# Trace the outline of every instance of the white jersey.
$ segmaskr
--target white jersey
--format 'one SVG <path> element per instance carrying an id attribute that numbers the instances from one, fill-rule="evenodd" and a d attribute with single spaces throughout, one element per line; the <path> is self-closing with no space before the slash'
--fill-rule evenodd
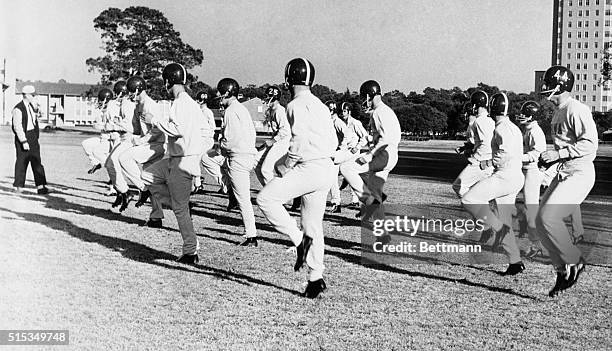
<path id="1" fill-rule="evenodd" d="M 546 151 L 546 142 L 544 133 L 536 121 L 533 121 L 525 126 L 525 130 L 523 136 L 523 154 L 522 159 L 523 165 L 523 169 L 528 169 L 537 168 L 538 161 L 541 153 Z"/>
<path id="2" fill-rule="evenodd" d="M 493 137 L 491 143 L 493 165 L 495 168 L 496 172 L 504 171 L 517 172 L 521 172 L 522 165 L 523 145 L 522 141 L 523 139 L 520 129 L 506 116 L 496 122 Z"/>
<path id="3" fill-rule="evenodd" d="M 581 169 L 584 162 L 591 162 L 595 159 L 598 146 L 598 137 L 596 125 L 592 117 L 589 107 L 570 97 L 554 113 L 551 123 L 551 131 L 555 148 L 559 153 L 560 158 L 567 160 L 560 166 L 559 173 L 563 176 L 573 173 L 573 169 Z"/>

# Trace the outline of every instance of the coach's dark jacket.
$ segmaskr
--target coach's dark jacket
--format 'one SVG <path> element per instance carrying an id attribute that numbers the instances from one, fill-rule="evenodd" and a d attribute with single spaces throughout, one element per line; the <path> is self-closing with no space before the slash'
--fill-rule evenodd
<path id="1" fill-rule="evenodd" d="M 39 139 L 39 127 L 37 118 L 34 118 L 34 128 L 28 131 L 27 127 L 29 119 L 27 108 L 23 100 L 14 107 L 21 112 L 22 120 L 21 125 L 25 134 L 27 143 L 29 144 L 30 150 L 25 150 L 22 141 L 20 141 L 15 130 L 15 124 L 12 128 L 15 138 L 16 157 L 14 181 L 13 186 L 18 187 L 24 187 L 25 183 L 26 175 L 28 164 L 31 164 L 36 186 L 42 185 L 46 185 L 46 178 L 44 168 L 41 163 Z"/>

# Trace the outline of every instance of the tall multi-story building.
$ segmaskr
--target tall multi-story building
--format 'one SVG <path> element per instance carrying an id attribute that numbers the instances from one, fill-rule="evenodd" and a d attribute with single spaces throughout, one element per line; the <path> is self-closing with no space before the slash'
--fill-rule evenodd
<path id="1" fill-rule="evenodd" d="M 591 107 L 592 111 L 606 112 L 612 108 L 612 97 L 611 82 L 601 83 L 602 56 L 605 49 L 611 48 L 612 36 L 612 0 L 554 0 L 553 11 L 552 65 L 563 65 L 567 67 L 574 73 L 575 81 L 573 96 L 580 101 Z"/>

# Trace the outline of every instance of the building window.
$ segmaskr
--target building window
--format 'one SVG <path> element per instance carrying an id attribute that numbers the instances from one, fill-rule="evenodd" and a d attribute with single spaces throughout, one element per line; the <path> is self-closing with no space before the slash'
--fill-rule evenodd
<path id="1" fill-rule="evenodd" d="M 588 59 L 588 53 L 585 52 L 584 55 L 584 59 Z"/>
<path id="2" fill-rule="evenodd" d="M 576 65 L 576 69 L 579 70 L 580 69 L 580 65 L 578 62 Z"/>
<path id="3" fill-rule="evenodd" d="M 589 34 L 587 30 L 584 34 L 585 34 L 585 38 L 588 38 L 589 35 L 587 34 Z"/>
<path id="4" fill-rule="evenodd" d="M 598 54 L 596 51 L 594 54 L 594 59 L 597 59 L 598 58 Z"/>
<path id="5" fill-rule="evenodd" d="M 580 49 L 581 48 L 581 44 L 579 41 L 577 44 L 577 48 Z"/>
<path id="6" fill-rule="evenodd" d="M 598 48 L 598 42 L 594 42 L 594 47 L 597 48 Z M 595 36 L 596 38 L 597 36 L 597 31 Z"/>
<path id="7" fill-rule="evenodd" d="M 589 27 L 589 21 L 585 21 L 585 27 Z"/>
<path id="8" fill-rule="evenodd" d="M 577 74 L 576 76 L 576 80 L 579 81 L 580 79 L 580 74 Z"/>
<path id="9" fill-rule="evenodd" d="M 578 28 L 581 28 L 582 26 L 582 21 L 578 21 L 577 24 L 578 24 Z"/>
<path id="10" fill-rule="evenodd" d="M 607 97 L 607 95 L 603 95 L 605 96 L 602 96 L 602 100 L 603 102 L 607 102 L 608 95 Z"/>
<path id="11" fill-rule="evenodd" d="M 586 102 L 587 98 L 587 96 L 586 95 L 582 95 L 582 101 L 585 102 Z"/>
<path id="12" fill-rule="evenodd" d="M 592 90 L 595 91 L 597 90 L 597 85 L 595 84 L 592 85 Z"/>
<path id="13" fill-rule="evenodd" d="M 587 80 L 587 74 L 585 74 L 587 73 L 583 74 L 583 80 Z"/>
<path id="14" fill-rule="evenodd" d="M 570 64 L 567 64 L 566 66 L 569 70 L 570 68 Z"/>
<path id="15" fill-rule="evenodd" d="M 589 17 L 587 16 L 589 16 L 589 12 L 591 11 L 587 10 L 585 12 L 585 16 Z"/>
<path id="16" fill-rule="evenodd" d="M 571 28 L 572 27 L 572 23 L 570 20 L 568 23 L 568 28 Z"/>
<path id="17" fill-rule="evenodd" d="M 595 4 L 598 5 L 599 5 L 599 0 L 595 0 Z"/>
<path id="18" fill-rule="evenodd" d="M 596 10 L 596 16 L 599 16 L 599 10 Z"/>
<path id="19" fill-rule="evenodd" d="M 599 21 L 597 20 L 595 20 L 595 27 L 598 27 L 599 25 Z"/>
<path id="20" fill-rule="evenodd" d="M 606 27 L 610 26 L 610 20 L 605 20 L 605 26 L 608 26 Z"/>
<path id="21" fill-rule="evenodd" d="M 583 65 L 583 69 L 588 69 L 588 67 L 587 63 L 584 63 Z"/>
<path id="22" fill-rule="evenodd" d="M 582 0 L 581 0 L 578 2 L 578 6 L 582 6 L 582 2 L 583 4 Z"/>
<path id="23" fill-rule="evenodd" d="M 595 113 L 595 106 L 593 106 L 591 108 L 593 113 L 594 111 Z"/>
<path id="24" fill-rule="evenodd" d="M 580 91 L 580 85 L 576 85 L 575 90 L 576 92 Z"/>
<path id="25" fill-rule="evenodd" d="M 582 32 L 577 32 L 577 36 L 578 38 L 582 38 Z"/>
<path id="26" fill-rule="evenodd" d="M 605 32 L 605 36 L 606 38 L 610 37 L 610 31 L 606 30 Z"/>
<path id="27" fill-rule="evenodd" d="M 599 34 L 598 36 L 598 31 L 594 31 L 596 32 L 594 34 L 595 38 L 598 38 Z M 597 41 L 595 44 L 597 48 Z"/>
<path id="28" fill-rule="evenodd" d="M 572 1 L 570 0 L 569 2 L 569 6 L 572 6 Z"/>
<path id="29" fill-rule="evenodd" d="M 585 84 L 583 84 L 582 89 L 583 91 L 587 91 L 587 85 Z"/>
<path id="30" fill-rule="evenodd" d="M 597 69 L 597 63 L 594 63 L 594 69 Z"/>
<path id="31" fill-rule="evenodd" d="M 585 42 L 584 44 L 584 48 L 587 49 L 588 49 L 588 42 Z"/>
<path id="32" fill-rule="evenodd" d="M 591 5 L 589 4 L 589 0 L 586 0 L 586 6 L 587 6 Z"/>
<path id="33" fill-rule="evenodd" d="M 568 49 L 571 49 L 571 43 L 568 43 Z"/>
<path id="34" fill-rule="evenodd" d="M 572 11 L 568 11 L 568 17 L 572 17 Z"/>
<path id="35" fill-rule="evenodd" d="M 575 95 L 575 99 L 578 100 L 579 100 L 579 95 Z"/>
<path id="36" fill-rule="evenodd" d="M 579 10 L 578 15 L 580 18 L 582 15 L 582 10 Z"/>
<path id="37" fill-rule="evenodd" d="M 580 53 L 576 53 L 576 57 L 577 59 L 581 59 L 581 54 Z"/>
<path id="38" fill-rule="evenodd" d="M 567 53 L 567 58 L 568 60 L 571 59 L 571 54 L 569 53 Z"/>
<path id="39" fill-rule="evenodd" d="M 571 38 L 571 32 L 568 31 L 568 38 Z"/>

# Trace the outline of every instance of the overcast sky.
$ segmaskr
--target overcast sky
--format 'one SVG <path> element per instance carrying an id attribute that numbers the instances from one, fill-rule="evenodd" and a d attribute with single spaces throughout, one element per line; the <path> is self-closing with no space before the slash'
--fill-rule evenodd
<path id="1" fill-rule="evenodd" d="M 56 81 L 62 78 L 72 82 L 97 82 L 100 76 L 87 72 L 85 59 L 102 55 L 100 34 L 93 29 L 93 19 L 107 7 L 145 6 L 161 10 L 180 33 L 184 41 L 204 51 L 204 63 L 192 71 L 204 82 L 214 86 L 221 77 L 233 77 L 244 85 L 282 82 L 284 66 L 292 58 L 302 56 L 311 60 L 316 68 L 316 82 L 340 91 L 346 89 L 357 90 L 363 81 L 374 78 L 381 83 L 383 90 L 420 91 L 427 87 L 440 88 L 467 88 L 482 82 L 517 92 L 533 91 L 534 70 L 545 70 L 551 63 L 552 1 L 534 0 L 377 0 L 278 1 L 266 0 L 251 1 L 165 0 L 134 1 L 98 0 L 0 0 L 0 57 L 6 57 L 15 62 L 15 77 L 26 80 Z"/>

